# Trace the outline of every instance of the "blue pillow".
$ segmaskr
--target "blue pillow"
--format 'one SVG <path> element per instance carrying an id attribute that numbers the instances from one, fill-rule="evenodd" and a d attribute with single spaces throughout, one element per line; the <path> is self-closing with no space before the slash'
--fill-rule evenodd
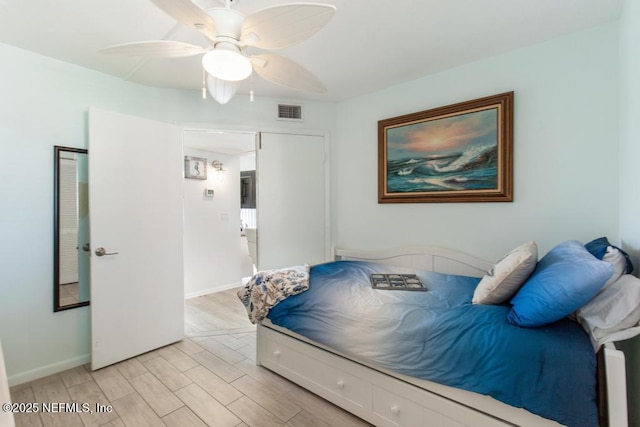
<path id="1" fill-rule="evenodd" d="M 539 327 L 562 319 L 587 303 L 604 285 L 614 272 L 613 266 L 609 263 L 597 259 L 578 241 L 566 241 L 556 246 L 539 261 L 534 271 L 511 301 L 513 306 L 507 316 L 507 322 L 524 327 Z"/>
<path id="2" fill-rule="evenodd" d="M 625 258 L 626 262 L 626 268 L 625 273 L 628 274 L 632 273 L 634 267 L 632 263 L 628 254 L 620 248 L 613 245 L 608 241 L 607 237 L 602 237 L 585 244 L 585 247 L 592 255 L 601 260 L 604 258 L 608 246 L 611 246 L 618 250 Z"/>

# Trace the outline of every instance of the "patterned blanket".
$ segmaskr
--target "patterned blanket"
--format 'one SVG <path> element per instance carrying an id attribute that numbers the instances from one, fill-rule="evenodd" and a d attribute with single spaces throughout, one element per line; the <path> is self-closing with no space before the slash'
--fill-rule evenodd
<path id="1" fill-rule="evenodd" d="M 301 265 L 283 269 L 273 270 L 267 270 L 259 272 L 252 277 L 243 289 L 239 290 L 237 294 L 247 311 L 250 321 L 254 324 L 265 318 L 270 309 L 291 295 L 295 295 L 305 291 L 309 288 L 309 273 L 310 269 L 309 265 Z"/>

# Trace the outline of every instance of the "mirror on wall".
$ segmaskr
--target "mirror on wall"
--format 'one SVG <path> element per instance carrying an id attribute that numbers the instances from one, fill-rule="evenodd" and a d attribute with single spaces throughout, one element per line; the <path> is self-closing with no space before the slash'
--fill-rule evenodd
<path id="1" fill-rule="evenodd" d="M 90 252 L 88 198 L 88 151 L 84 149 L 54 146 L 54 297 L 54 312 L 89 305 Z"/>

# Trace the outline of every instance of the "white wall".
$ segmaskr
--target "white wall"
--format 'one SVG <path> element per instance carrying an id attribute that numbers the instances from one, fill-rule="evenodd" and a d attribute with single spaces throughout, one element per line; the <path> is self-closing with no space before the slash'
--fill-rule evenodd
<path id="1" fill-rule="evenodd" d="M 244 154 L 239 156 L 240 168 L 241 171 L 248 171 L 255 170 L 256 168 L 256 156 L 255 152 L 250 153 Z"/>
<path id="2" fill-rule="evenodd" d="M 243 252 L 241 248 L 240 223 L 240 198 L 239 163 L 238 158 L 219 153 L 184 148 L 184 155 L 207 158 L 207 180 L 184 179 L 184 243 L 185 297 L 192 297 L 240 285 L 242 276 L 241 267 Z M 224 173 L 218 172 L 210 165 L 214 159 L 223 162 Z M 204 197 L 205 188 L 214 189 L 214 198 Z"/>
<path id="3" fill-rule="evenodd" d="M 561 241 L 572 238 L 586 241 L 605 235 L 614 241 L 619 240 L 618 221 L 618 42 L 617 25 L 611 24 L 473 63 L 343 102 L 337 105 L 338 127 L 332 146 L 334 222 L 335 243 L 342 246 L 376 248 L 407 244 L 436 244 L 462 250 L 493 261 L 517 245 L 532 239 L 537 240 L 542 254 Z M 515 90 L 514 129 L 514 203 L 475 203 L 377 204 L 377 121 L 383 119 L 504 92 Z"/>
<path id="4" fill-rule="evenodd" d="M 52 275 L 53 271 L 53 145 L 87 148 L 87 112 L 89 106 L 175 123 L 204 123 L 221 129 L 248 128 L 255 130 L 284 129 L 299 129 L 332 130 L 334 123 L 334 105 L 326 103 L 305 102 L 305 123 L 275 121 L 277 104 L 286 100 L 262 98 L 257 93 L 256 102 L 250 103 L 246 96 L 238 96 L 225 106 L 219 106 L 212 100 L 201 101 L 199 91 L 184 91 L 150 88 L 0 44 L 0 190 L 0 333 L 8 374 L 13 385 L 84 363 L 89 360 L 89 307 L 53 313 Z"/>
<path id="5" fill-rule="evenodd" d="M 621 100 L 620 177 L 620 231 L 622 246 L 632 257 L 635 267 L 634 275 L 640 275 L 640 192 L 637 187 L 640 180 L 640 169 L 638 165 L 640 158 L 640 82 L 640 3 L 635 0 L 626 0 L 620 27 L 621 51 L 621 82 L 620 86 Z M 627 361 L 630 425 L 640 427 L 640 356 L 640 336 L 622 344 Z"/>

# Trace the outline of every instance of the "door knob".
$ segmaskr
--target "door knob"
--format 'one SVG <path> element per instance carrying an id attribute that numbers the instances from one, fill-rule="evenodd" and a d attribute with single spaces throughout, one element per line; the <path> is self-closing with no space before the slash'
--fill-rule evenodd
<path id="1" fill-rule="evenodd" d="M 82 245 L 82 250 L 86 252 L 90 252 L 90 243 L 86 243 Z"/>
<path id="2" fill-rule="evenodd" d="M 114 255 L 118 254 L 118 252 L 108 253 L 106 251 L 103 247 L 99 247 L 95 250 L 95 254 L 99 257 L 101 257 L 107 255 Z"/>

